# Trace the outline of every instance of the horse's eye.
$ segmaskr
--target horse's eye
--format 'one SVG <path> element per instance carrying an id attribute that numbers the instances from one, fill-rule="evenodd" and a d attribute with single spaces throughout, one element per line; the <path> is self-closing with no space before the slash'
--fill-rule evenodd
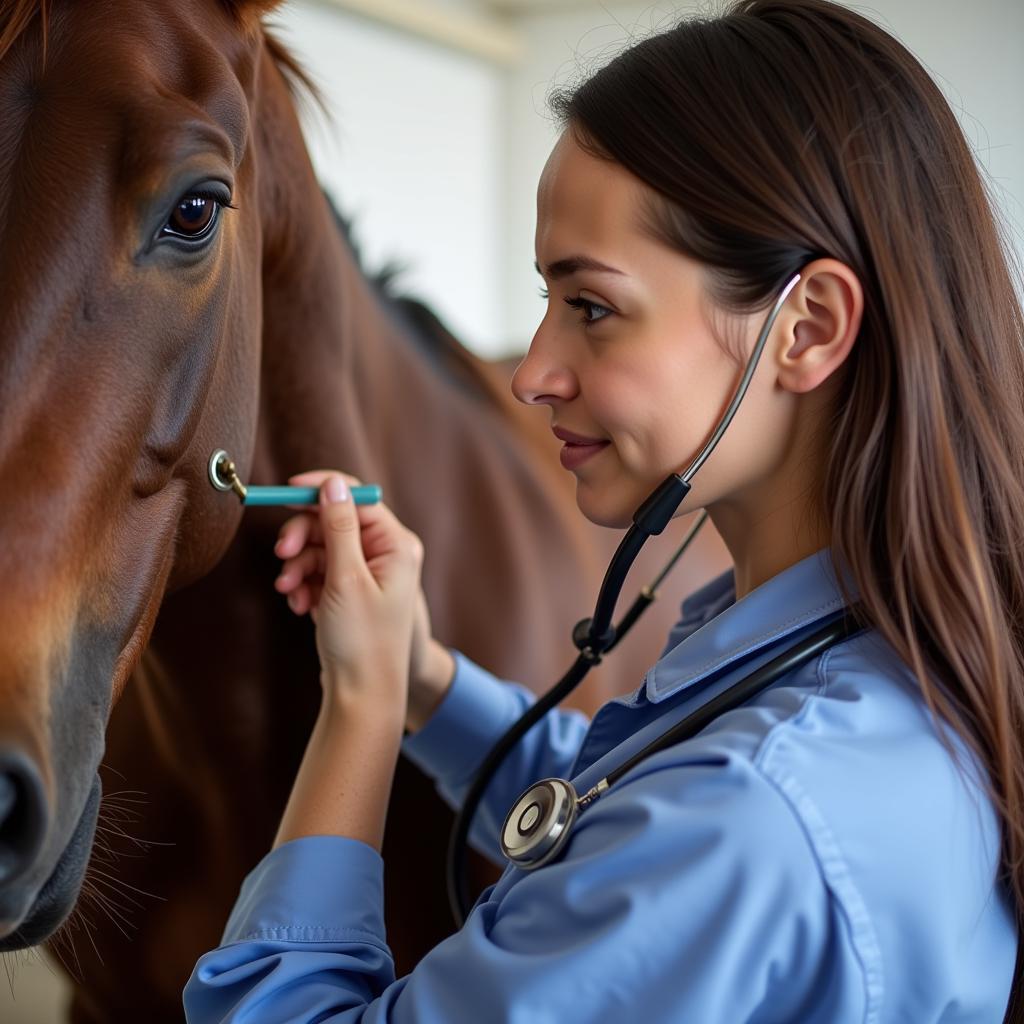
<path id="1" fill-rule="evenodd" d="M 199 195 L 187 195 L 178 203 L 163 229 L 164 234 L 192 240 L 200 238 L 211 232 L 222 205 L 211 197 Z"/>

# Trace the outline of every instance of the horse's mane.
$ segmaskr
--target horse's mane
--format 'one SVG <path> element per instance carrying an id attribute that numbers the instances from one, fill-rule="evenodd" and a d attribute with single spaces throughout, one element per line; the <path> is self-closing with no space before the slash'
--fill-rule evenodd
<path id="1" fill-rule="evenodd" d="M 481 371 L 480 363 L 462 344 L 428 303 L 401 289 L 399 279 L 405 268 L 396 261 L 387 262 L 381 269 L 371 273 L 364 264 L 359 245 L 354 235 L 352 219 L 341 212 L 329 193 L 323 190 L 338 230 L 352 254 L 360 274 L 369 282 L 382 305 L 399 324 L 403 333 L 413 341 L 428 360 L 446 379 L 459 385 L 472 394 L 494 400 L 493 383 Z M 511 373 L 506 364 L 504 372 Z"/>

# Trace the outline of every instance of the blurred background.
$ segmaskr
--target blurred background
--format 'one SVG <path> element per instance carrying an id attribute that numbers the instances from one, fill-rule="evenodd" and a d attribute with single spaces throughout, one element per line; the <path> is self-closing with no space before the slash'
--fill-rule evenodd
<path id="1" fill-rule="evenodd" d="M 394 260 L 408 267 L 401 281 L 432 304 L 462 342 L 485 354 L 506 355 L 525 351 L 542 314 L 533 249 L 536 183 L 557 134 L 544 100 L 552 88 L 574 82 L 623 48 L 630 40 L 669 26 L 684 13 L 716 11 L 721 2 L 596 3 L 586 0 L 305 0 L 287 5 L 271 22 L 303 61 L 326 95 L 334 123 L 307 110 L 307 138 L 321 179 L 341 209 L 355 219 L 355 233 L 372 268 Z M 846 4 L 891 31 L 918 56 L 945 92 L 989 180 L 1018 252 L 1024 258 L 1024 8 L 1021 0 L 878 0 L 873 4 Z"/>
<path id="2" fill-rule="evenodd" d="M 277 34 L 297 55 L 325 96 L 328 116 L 309 103 L 303 113 L 307 139 L 321 181 L 342 213 L 352 220 L 354 237 L 369 271 L 398 264 L 400 288 L 430 303 L 464 344 L 486 356 L 501 357 L 525 352 L 543 310 L 532 260 L 536 181 L 557 134 L 544 102 L 551 89 L 573 83 L 636 38 L 667 27 L 684 13 L 715 13 L 719 2 L 594 3 L 589 0 L 293 0 L 268 19 Z M 995 202 L 1012 258 L 1024 264 L 1024 3 L 1017 0 L 878 0 L 874 4 L 846 3 L 897 36 L 919 57 L 943 90 L 961 122 Z M 64 1020 L 65 989 L 55 969 L 36 950 L 4 957 L 6 973 L 0 975 L 0 1023 L 47 1024 Z"/>

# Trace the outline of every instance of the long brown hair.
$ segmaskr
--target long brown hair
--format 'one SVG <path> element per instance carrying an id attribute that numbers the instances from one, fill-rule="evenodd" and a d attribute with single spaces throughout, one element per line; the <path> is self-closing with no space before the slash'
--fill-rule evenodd
<path id="1" fill-rule="evenodd" d="M 825 429 L 826 454 L 816 497 L 830 527 L 830 554 L 840 585 L 848 571 L 859 589 L 865 624 L 876 628 L 912 669 L 931 712 L 954 728 L 981 758 L 1001 825 L 1001 875 L 1024 921 L 1024 322 L 1009 267 L 1020 268 L 965 136 L 941 91 L 915 57 L 891 35 L 853 11 L 823 0 L 733 0 L 719 16 L 690 18 L 629 48 L 573 90 L 555 92 L 550 106 L 589 151 L 623 165 L 654 190 L 649 228 L 663 241 L 705 266 L 714 302 L 725 311 L 748 313 L 769 307 L 786 281 L 811 259 L 829 255 L 855 270 L 866 298 L 861 330 L 845 364 L 837 401 Z M 1019 970 L 1010 1004 L 1020 998 Z"/>

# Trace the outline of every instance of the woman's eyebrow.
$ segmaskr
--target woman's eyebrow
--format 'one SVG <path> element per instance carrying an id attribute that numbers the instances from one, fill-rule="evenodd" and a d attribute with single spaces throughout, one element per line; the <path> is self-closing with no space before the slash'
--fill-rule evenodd
<path id="1" fill-rule="evenodd" d="M 589 270 L 617 274 L 625 276 L 622 271 L 602 263 L 590 257 L 583 255 L 577 255 L 554 261 L 546 267 L 546 273 L 541 271 L 539 263 L 535 261 L 535 269 L 548 280 L 556 280 L 570 275 L 579 270 Z"/>

